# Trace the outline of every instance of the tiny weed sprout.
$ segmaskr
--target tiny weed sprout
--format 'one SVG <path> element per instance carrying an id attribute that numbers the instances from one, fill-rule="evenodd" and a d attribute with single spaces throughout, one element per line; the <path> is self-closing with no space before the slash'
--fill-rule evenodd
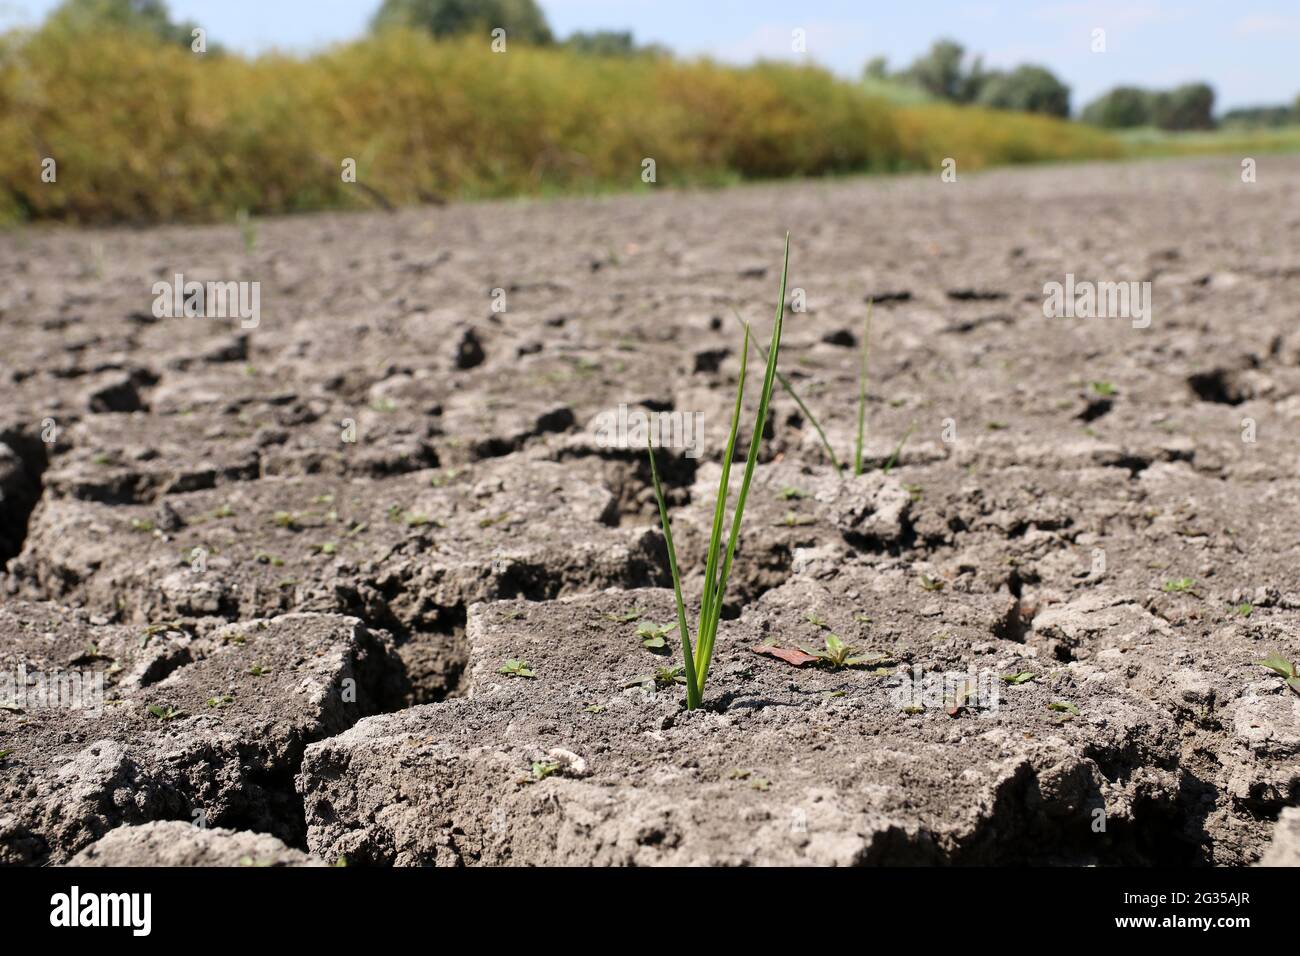
<path id="1" fill-rule="evenodd" d="M 878 664 L 888 659 L 886 655 L 858 655 L 858 649 L 847 644 L 834 633 L 826 635 L 824 650 L 817 650 L 801 645 L 800 650 L 834 669 L 848 668 Z"/>
<path id="2" fill-rule="evenodd" d="M 1081 712 L 1077 706 L 1071 703 L 1065 702 L 1054 702 L 1048 704 L 1048 709 L 1052 711 L 1066 714 L 1072 716 L 1079 716 Z"/>
<path id="3" fill-rule="evenodd" d="M 636 631 L 637 637 L 641 639 L 642 647 L 655 653 L 666 652 L 668 648 L 666 637 L 676 625 L 670 624 L 661 626 L 650 622 L 641 622 Z"/>
<path id="4" fill-rule="evenodd" d="M 158 705 L 154 704 L 147 707 L 147 712 L 164 723 L 187 715 L 184 712 L 174 707 Z"/>
<path id="5" fill-rule="evenodd" d="M 618 623 L 629 623 L 638 620 L 643 613 L 641 609 L 635 608 L 626 612 L 618 613 L 606 613 L 605 616 L 608 620 Z"/>
<path id="6" fill-rule="evenodd" d="M 516 659 L 509 659 L 500 667 L 498 673 L 512 677 L 527 678 L 535 678 L 536 674 L 531 668 L 528 661 Z"/>
<path id="7" fill-rule="evenodd" d="M 561 766 L 558 762 L 546 761 L 533 761 L 531 765 L 531 772 L 534 780 L 538 781 L 543 780 L 559 771 Z"/>
<path id="8" fill-rule="evenodd" d="M 722 459 L 722 468 L 706 562 L 704 582 L 696 640 L 693 648 L 687 623 L 679 570 L 666 503 L 658 471 L 652 442 L 646 442 L 653 482 L 667 548 L 681 639 L 688 710 L 700 705 L 714 650 L 726 586 L 731 569 L 746 502 L 756 465 L 776 373 L 785 307 L 789 260 L 789 236 L 787 232 L 778 302 L 760 397 L 744 473 L 725 551 L 722 547 L 724 518 L 729 490 L 730 472 L 739 428 L 748 359 L 750 328 L 745 327 L 738 386 L 728 442 Z"/>
<path id="9" fill-rule="evenodd" d="M 0 761 L 4 760 L 10 756 L 14 751 L 11 749 L 6 749 L 4 750 L 0 750 Z"/>
<path id="10" fill-rule="evenodd" d="M 1254 663 L 1258 666 L 1262 666 L 1274 671 L 1286 679 L 1287 686 L 1293 691 L 1300 695 L 1300 672 L 1295 663 L 1286 660 L 1276 653 L 1267 658 Z"/>
<path id="11" fill-rule="evenodd" d="M 1010 685 L 1017 685 L 1028 682 L 1036 676 L 1033 672 L 1023 671 L 1000 675 L 1001 680 Z"/>
<path id="12" fill-rule="evenodd" d="M 1163 585 L 1162 590 L 1166 593 L 1195 593 L 1194 589 L 1195 585 L 1194 579 L 1186 578 L 1181 578 L 1168 581 Z"/>

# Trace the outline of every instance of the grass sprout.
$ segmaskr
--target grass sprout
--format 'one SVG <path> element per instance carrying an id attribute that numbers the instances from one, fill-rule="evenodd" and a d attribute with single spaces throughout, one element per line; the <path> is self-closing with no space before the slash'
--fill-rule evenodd
<path id="1" fill-rule="evenodd" d="M 688 709 L 694 710 L 701 702 L 715 645 L 726 586 L 731 569 L 746 502 L 756 464 L 776 374 L 784 314 L 789 262 L 789 236 L 787 232 L 778 302 L 766 363 L 764 379 L 744 472 L 725 550 L 723 546 L 723 530 L 727 500 L 730 488 L 730 472 L 735 450 L 744 393 L 751 327 L 745 324 L 739 380 L 728 442 L 722 461 L 722 468 L 706 562 L 705 576 L 694 648 L 687 623 L 679 570 L 666 503 L 658 471 L 652 442 L 647 443 L 653 482 L 668 553 L 681 640 Z"/>
<path id="2" fill-rule="evenodd" d="M 869 349 L 869 345 L 873 300 L 869 300 L 867 314 L 864 323 L 859 381 L 858 412 L 853 468 L 853 476 L 861 476 L 865 472 L 864 455 Z M 837 456 L 823 428 L 807 404 L 800 398 L 787 378 L 778 369 L 775 373 L 777 381 L 795 403 L 817 434 L 832 464 L 840 478 L 844 478 L 844 468 Z M 915 430 L 917 423 L 913 421 L 898 443 L 891 456 L 883 466 L 883 470 L 886 474 L 894 467 L 904 446 Z M 733 308 L 733 314 L 749 334 L 750 324 Z M 767 360 L 767 352 L 759 345 L 758 350 Z"/>
<path id="3" fill-rule="evenodd" d="M 838 474 L 843 478 L 843 467 L 836 456 L 833 448 L 823 429 L 812 412 L 794 390 L 792 384 L 778 369 L 775 374 L 778 382 L 795 403 L 817 433 L 825 450 Z M 740 316 L 733 307 L 733 314 L 745 329 L 748 335 L 749 329 L 749 323 Z M 758 348 L 765 361 L 767 360 L 767 351 L 760 346 Z"/>
<path id="4" fill-rule="evenodd" d="M 863 449 L 865 429 L 866 396 L 867 390 L 871 313 L 873 302 L 869 300 L 864 326 L 862 346 L 862 356 L 859 377 L 859 399 L 854 464 L 854 474 L 859 477 L 863 472 Z"/>

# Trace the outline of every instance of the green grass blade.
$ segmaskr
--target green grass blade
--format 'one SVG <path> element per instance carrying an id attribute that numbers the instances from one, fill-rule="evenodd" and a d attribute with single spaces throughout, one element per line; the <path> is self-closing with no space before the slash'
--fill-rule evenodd
<path id="1" fill-rule="evenodd" d="M 698 705 L 703 685 L 697 684 L 691 644 L 682 594 L 678 564 L 664 495 L 659 477 L 652 443 L 647 439 L 647 448 L 650 460 L 653 482 L 667 548 L 676 604 L 679 630 L 682 646 L 685 674 L 687 681 L 687 707 L 692 710 Z"/>
<path id="2" fill-rule="evenodd" d="M 864 324 L 862 348 L 862 358 L 859 379 L 859 394 L 857 428 L 854 463 L 854 476 L 860 476 L 863 472 L 863 455 L 865 424 L 866 392 L 868 375 L 869 341 L 873 301 L 868 299 L 868 308 Z"/>
<path id="3" fill-rule="evenodd" d="M 715 583 L 722 538 L 726 504 L 729 494 L 730 473 L 739 426 L 746 377 L 749 341 L 749 330 L 746 326 L 742 354 L 742 361 L 736 398 L 728 441 L 722 463 L 722 468 L 706 562 L 705 580 L 697 633 L 702 633 L 706 623 L 711 617 L 711 610 L 715 593 Z M 697 658 L 696 670 L 700 670 L 700 662 Z"/>
<path id="4" fill-rule="evenodd" d="M 890 458 L 883 467 L 883 471 L 886 475 L 892 470 L 906 442 L 916 428 L 916 422 L 913 421 L 896 446 Z"/>
<path id="5" fill-rule="evenodd" d="M 844 471 L 821 425 L 808 407 L 797 394 L 789 381 L 778 369 L 776 373 L 777 381 L 792 399 L 813 427 L 821 440 L 822 444 L 838 474 L 842 479 Z M 733 315 L 745 327 L 747 334 L 750 329 L 749 323 L 741 317 L 733 307 Z M 759 344 L 758 349 L 766 362 L 767 352 Z"/>
<path id="6" fill-rule="evenodd" d="M 743 478 L 731 527 L 726 555 L 721 571 L 716 598 L 711 609 L 711 618 L 706 630 L 699 635 L 699 643 L 703 649 L 700 655 L 703 666 L 697 669 L 700 690 L 702 694 L 711 661 L 725 588 L 733 560 L 744 509 L 756 464 L 775 378 L 784 316 L 789 260 L 789 236 L 787 232 L 780 291 L 761 395 Z"/>

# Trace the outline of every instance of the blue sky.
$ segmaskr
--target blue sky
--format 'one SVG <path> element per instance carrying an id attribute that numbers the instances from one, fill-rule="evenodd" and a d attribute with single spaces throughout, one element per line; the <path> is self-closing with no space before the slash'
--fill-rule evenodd
<path id="1" fill-rule="evenodd" d="M 632 29 L 640 41 L 656 41 L 684 54 L 705 54 L 731 62 L 747 62 L 757 57 L 793 58 L 790 39 L 793 28 L 806 30 L 809 57 L 845 75 L 856 75 L 867 58 L 883 53 L 895 67 L 908 62 L 938 36 L 952 36 L 997 68 L 1031 60 L 1049 66 L 1072 87 L 1074 109 L 1119 82 L 1161 87 L 1204 77 L 1216 87 L 1221 107 L 1293 101 L 1300 92 L 1300 3 L 1295 0 L 1076 0 L 789 0 L 540 0 L 552 25 L 560 36 L 578 29 Z M 174 15 L 207 26 L 210 38 L 240 51 L 257 52 L 272 48 L 301 52 L 360 35 L 380 0 L 169 0 Z M 0 27 L 37 23 L 58 0 L 0 0 Z M 1106 29 L 1107 52 L 1090 51 L 1092 29 Z"/>

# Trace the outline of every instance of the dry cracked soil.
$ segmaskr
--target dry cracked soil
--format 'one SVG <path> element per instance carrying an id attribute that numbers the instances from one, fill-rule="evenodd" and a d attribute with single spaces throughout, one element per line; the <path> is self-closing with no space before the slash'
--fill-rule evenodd
<path id="1" fill-rule="evenodd" d="M 0 701 L 0 864 L 322 865 L 661 864 L 1294 864 L 1299 857 L 1300 692 L 1259 659 L 1300 659 L 1300 158 L 1274 158 L 1246 185 L 1228 159 L 1066 166 L 968 176 L 846 180 L 614 198 L 499 203 L 262 221 L 251 250 L 233 227 L 12 231 L 0 238 L 0 654 L 10 698 Z M 706 430 L 699 457 L 665 448 L 662 463 L 689 605 L 696 597 L 741 355 L 733 307 L 767 340 L 785 230 L 792 231 L 791 296 L 780 365 L 844 462 L 852 457 L 863 321 L 872 302 L 864 475 L 838 475 L 804 411 L 778 390 L 746 513 L 704 708 L 687 713 L 667 655 L 646 647 L 638 630 L 674 620 L 671 580 L 643 449 L 612 446 L 599 426 L 610 409 L 699 414 Z M 154 317 L 152 285 L 174 276 L 261 283 L 261 321 Z M 1151 321 L 1044 317 L 1044 284 L 1065 279 L 1150 282 Z M 822 646 L 833 633 L 868 661 L 861 666 L 793 665 L 775 653 Z M 33 698 L 34 682 L 56 676 L 103 689 L 77 705 Z"/>

